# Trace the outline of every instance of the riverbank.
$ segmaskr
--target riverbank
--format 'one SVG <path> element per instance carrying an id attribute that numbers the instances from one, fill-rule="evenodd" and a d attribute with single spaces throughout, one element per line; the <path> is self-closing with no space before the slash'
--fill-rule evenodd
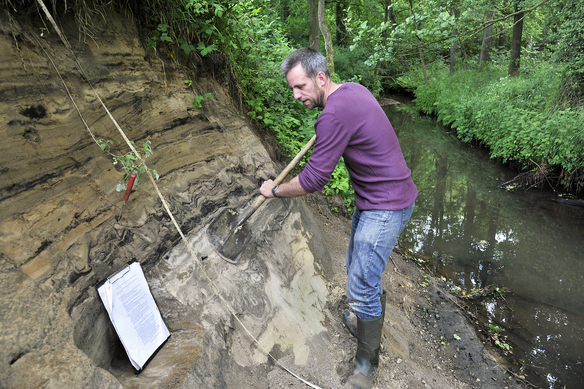
<path id="1" fill-rule="evenodd" d="M 449 291 L 445 283 L 425 272 L 413 262 L 405 260 L 394 251 L 382 280 L 387 296 L 386 318 L 383 331 L 380 367 L 372 388 L 445 388 L 524 388 L 530 385 L 519 379 L 505 367 L 509 362 L 503 359 L 478 332 L 476 324 L 469 321 L 463 307 Z M 348 308 L 345 295 L 345 274 L 344 257 L 350 233 L 350 219 L 331 212 L 321 195 L 310 195 L 307 201 L 314 214 L 334 261 L 334 277 L 326 284 L 330 292 L 328 306 L 334 316 L 339 318 L 343 311 Z M 356 342 L 340 323 L 331 323 L 329 329 L 338 341 L 335 347 L 337 354 L 330 356 L 338 361 L 338 373 L 343 376 L 349 376 Z"/>

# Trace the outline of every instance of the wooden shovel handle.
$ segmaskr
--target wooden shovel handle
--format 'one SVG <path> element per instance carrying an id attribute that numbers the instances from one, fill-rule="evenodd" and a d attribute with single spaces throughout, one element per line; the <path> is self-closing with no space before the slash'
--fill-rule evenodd
<path id="1" fill-rule="evenodd" d="M 283 181 L 290 172 L 299 162 L 306 154 L 309 149 L 313 146 L 316 140 L 316 135 L 314 135 L 287 166 L 284 169 L 274 180 L 275 185 L 279 185 Z M 253 209 L 252 213 L 260 207 L 267 198 L 260 194 L 249 207 Z"/>

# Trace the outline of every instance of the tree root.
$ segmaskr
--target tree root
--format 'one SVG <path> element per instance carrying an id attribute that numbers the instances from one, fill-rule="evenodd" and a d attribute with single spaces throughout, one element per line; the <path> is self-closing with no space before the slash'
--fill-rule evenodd
<path id="1" fill-rule="evenodd" d="M 521 173 L 511 180 L 497 186 L 497 188 L 503 189 L 510 191 L 521 189 L 528 190 L 534 188 L 542 188 L 546 182 L 553 188 L 554 187 L 549 181 L 549 177 L 550 173 L 548 164 L 544 162 L 540 166 L 532 161 L 538 167 L 535 169 Z"/>

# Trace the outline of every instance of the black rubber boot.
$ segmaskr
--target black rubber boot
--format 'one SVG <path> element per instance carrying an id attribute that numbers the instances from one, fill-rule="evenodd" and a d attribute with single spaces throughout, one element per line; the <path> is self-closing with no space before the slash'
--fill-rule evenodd
<path id="1" fill-rule="evenodd" d="M 355 314 L 349 311 L 344 311 L 343 316 L 343 321 L 345 325 L 349 331 L 353 336 L 357 337 L 357 318 Z M 380 297 L 381 308 L 382 310 L 381 317 L 383 318 L 385 317 L 386 299 L 386 292 L 384 289 Z"/>
<path id="2" fill-rule="evenodd" d="M 380 296 L 380 300 L 382 312 L 381 316 L 382 318 L 382 323 L 383 321 L 385 316 L 386 304 L 386 299 L 387 295 L 385 290 L 382 290 L 382 294 Z"/>
<path id="3" fill-rule="evenodd" d="M 355 389 L 365 389 L 369 388 L 376 372 L 378 367 L 380 346 L 384 315 L 382 314 L 380 317 L 369 320 L 364 320 L 357 318 L 357 333 L 358 345 L 354 363 L 355 367 L 354 373 L 348 378 L 347 382 L 353 385 Z"/>
<path id="4" fill-rule="evenodd" d="M 344 311 L 343 316 L 343 322 L 351 334 L 356 337 L 357 335 L 357 319 L 356 315 L 352 312 L 348 311 Z"/>

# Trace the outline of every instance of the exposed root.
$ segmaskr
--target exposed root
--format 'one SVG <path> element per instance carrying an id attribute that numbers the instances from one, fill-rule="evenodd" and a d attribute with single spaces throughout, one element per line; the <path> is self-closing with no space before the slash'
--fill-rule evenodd
<path id="1" fill-rule="evenodd" d="M 540 165 L 531 160 L 532 164 L 537 166 L 537 168 L 519 174 L 511 180 L 497 186 L 497 187 L 508 191 L 523 190 L 528 190 L 534 188 L 541 188 L 547 183 L 551 189 L 555 192 L 557 187 L 559 186 L 568 191 L 576 194 L 584 190 L 584 169 L 580 168 L 572 171 L 562 170 L 558 176 L 558 168 L 555 169 L 545 161 Z"/>
<path id="2" fill-rule="evenodd" d="M 549 165 L 545 162 L 540 165 L 537 164 L 532 161 L 538 167 L 535 169 L 521 173 L 511 180 L 497 186 L 498 188 L 510 191 L 521 189 L 528 190 L 534 188 L 540 188 L 544 186 L 546 182 L 553 188 L 554 187 L 549 181 Z"/>
<path id="3" fill-rule="evenodd" d="M 573 190 L 577 193 L 581 192 L 584 188 L 584 169 L 578 169 L 571 172 L 564 171 L 560 174 L 559 181 L 564 183 L 564 187 L 569 190 Z"/>
<path id="4" fill-rule="evenodd" d="M 18 44 L 18 40 L 14 31 L 15 31 L 14 21 L 11 15 L 7 12 L 8 17 L 10 22 L 11 30 L 12 34 L 15 44 L 17 50 L 23 66 L 25 72 L 27 71 L 25 62 L 22 56 L 22 54 L 20 48 Z"/>

